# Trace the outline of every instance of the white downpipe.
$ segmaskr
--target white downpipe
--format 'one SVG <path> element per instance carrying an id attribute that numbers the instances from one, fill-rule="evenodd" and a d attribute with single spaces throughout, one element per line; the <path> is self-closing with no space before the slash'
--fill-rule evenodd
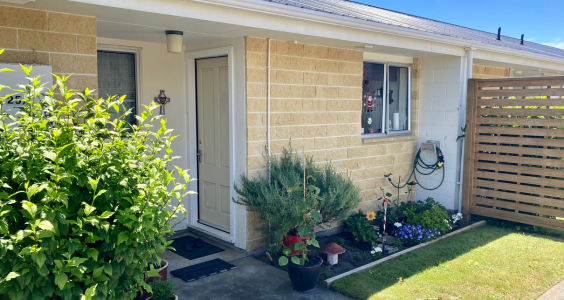
<path id="1" fill-rule="evenodd" d="M 464 121 L 463 124 L 466 124 L 466 107 L 468 91 L 468 79 L 472 78 L 473 70 L 473 58 L 474 54 L 473 52 L 477 48 L 469 47 L 465 48 L 466 52 L 467 62 L 467 69 L 464 86 L 465 86 L 461 107 L 463 112 L 462 117 Z M 462 140 L 462 145 L 460 153 L 460 166 L 459 183 L 458 208 L 458 212 L 462 212 L 462 192 L 463 184 L 464 166 L 465 144 L 465 137 Z"/>
<path id="2" fill-rule="evenodd" d="M 266 40 L 268 44 L 267 57 L 267 68 L 266 66 L 267 72 L 267 146 L 266 146 L 268 153 L 268 165 L 269 181 L 271 177 L 271 119 L 271 107 L 270 109 L 271 101 L 271 73 L 270 69 L 271 65 L 271 45 L 270 38 Z"/>

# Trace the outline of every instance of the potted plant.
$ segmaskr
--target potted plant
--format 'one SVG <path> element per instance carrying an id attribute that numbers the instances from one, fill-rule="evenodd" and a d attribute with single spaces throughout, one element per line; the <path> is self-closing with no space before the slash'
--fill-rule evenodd
<path id="1" fill-rule="evenodd" d="M 320 189 L 314 185 L 310 184 L 310 181 L 315 181 L 315 177 L 309 173 L 316 171 L 311 163 L 306 164 L 303 159 L 303 184 L 294 188 L 289 190 L 290 193 L 299 191 L 303 191 L 303 200 L 295 203 L 295 208 L 298 213 L 297 217 L 292 220 L 292 224 L 298 237 L 303 241 L 299 240 L 283 249 L 283 255 L 279 259 L 279 264 L 282 266 L 288 265 L 288 273 L 293 286 L 295 290 L 302 292 L 312 291 L 315 287 L 318 278 L 321 271 L 321 267 L 323 260 L 320 256 L 307 254 L 310 252 L 307 247 L 312 245 L 319 248 L 319 244 L 312 230 L 316 224 L 322 222 L 322 215 L 316 210 L 316 204 L 322 200 L 319 196 Z M 292 256 L 292 250 L 298 254 Z"/>
<path id="2" fill-rule="evenodd" d="M 295 232 L 295 226 L 292 226 L 292 220 L 302 215 L 295 209 L 295 203 L 303 200 L 301 193 L 289 192 L 302 183 L 304 174 L 301 159 L 293 152 L 291 146 L 283 149 L 283 154 L 270 160 L 270 176 L 263 176 L 249 177 L 244 174 L 240 177 L 240 182 L 234 186 L 239 197 L 232 199 L 237 204 L 246 206 L 252 212 L 256 214 L 269 226 L 263 229 L 268 237 L 269 252 L 273 255 L 280 253 L 284 245 L 288 247 L 298 242 L 304 242 Z M 315 186 L 320 189 L 319 195 L 322 200 L 315 204 L 324 222 L 330 222 L 336 220 L 344 220 L 354 211 L 360 202 L 359 190 L 353 183 L 351 179 L 336 171 L 332 164 L 326 164 L 320 172 L 313 172 L 310 181 L 315 181 Z M 307 164 L 311 165 L 315 164 L 312 157 L 306 157 Z"/>
<path id="3" fill-rule="evenodd" d="M 171 280 L 166 280 L 164 281 L 154 281 L 150 283 L 151 291 L 152 289 L 152 294 L 151 299 L 154 300 L 177 300 L 178 296 L 174 294 L 174 285 Z"/>

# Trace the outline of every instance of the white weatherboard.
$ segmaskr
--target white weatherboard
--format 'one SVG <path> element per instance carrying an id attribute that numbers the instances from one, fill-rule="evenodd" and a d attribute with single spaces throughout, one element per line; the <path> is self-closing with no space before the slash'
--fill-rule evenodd
<path id="1" fill-rule="evenodd" d="M 5 88 L 0 92 L 0 96 L 4 96 L 8 94 L 15 94 L 15 95 L 5 100 L 4 99 L 3 110 L 9 110 L 9 114 L 15 115 L 23 105 L 22 94 L 14 91 L 23 89 L 18 85 L 24 85 L 29 83 L 28 77 L 18 64 L 0 64 L 0 70 L 5 68 L 13 70 L 9 72 L 0 72 L 0 84 L 11 87 L 9 88 Z M 42 66 L 33 66 L 29 77 L 35 77 L 41 75 L 40 81 L 45 84 L 44 88 L 46 89 L 52 87 L 53 83 L 52 68 L 51 66 L 40 65 Z"/>

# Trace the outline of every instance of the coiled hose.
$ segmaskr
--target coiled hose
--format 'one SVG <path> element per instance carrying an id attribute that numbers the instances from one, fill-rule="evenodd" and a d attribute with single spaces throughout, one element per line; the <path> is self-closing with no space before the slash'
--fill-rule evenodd
<path id="1" fill-rule="evenodd" d="M 433 164 L 428 164 L 424 162 L 421 158 L 421 147 L 419 150 L 415 158 L 412 172 L 405 184 L 401 186 L 397 186 L 392 182 L 392 178 L 388 177 L 389 182 L 396 188 L 400 189 L 406 186 L 410 181 L 413 176 L 415 183 L 424 189 L 429 191 L 438 189 L 444 181 L 445 176 L 444 161 L 444 157 L 440 148 L 436 146 L 437 161 Z M 421 185 L 418 181 L 416 172 L 422 175 L 430 175 L 441 168 L 443 172 L 441 182 L 437 187 L 433 188 L 427 188 Z M 424 173 L 423 171 L 427 172 L 429 173 Z"/>

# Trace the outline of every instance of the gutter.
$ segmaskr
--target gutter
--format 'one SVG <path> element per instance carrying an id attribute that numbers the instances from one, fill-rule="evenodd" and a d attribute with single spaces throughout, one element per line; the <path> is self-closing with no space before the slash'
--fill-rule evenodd
<path id="1" fill-rule="evenodd" d="M 375 31 L 388 34 L 450 45 L 459 46 L 464 48 L 473 47 L 479 50 L 511 55 L 525 58 L 561 64 L 564 66 L 564 58 L 560 58 L 527 52 L 494 45 L 490 45 L 478 42 L 417 30 L 391 25 L 336 15 L 289 6 L 258 0 L 182 0 L 184 1 L 196 2 L 205 4 L 249 11 L 264 14 L 290 18 L 305 21 L 315 22 L 330 25 L 366 31 Z"/>

